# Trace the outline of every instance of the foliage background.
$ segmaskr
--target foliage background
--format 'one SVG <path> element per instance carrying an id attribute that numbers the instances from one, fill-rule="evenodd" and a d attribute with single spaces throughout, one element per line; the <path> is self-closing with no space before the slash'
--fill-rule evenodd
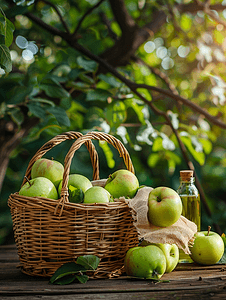
<path id="1" fill-rule="evenodd" d="M 93 130 L 103 131 L 114 135 L 124 143 L 130 154 L 140 183 L 154 187 L 162 185 L 171 187 L 176 190 L 179 185 L 179 170 L 191 168 L 195 170 L 196 180 L 202 196 L 202 231 L 210 225 L 220 233 L 226 231 L 226 196 L 226 143 L 225 136 L 226 120 L 225 97 L 226 5 L 225 1 L 200 1 L 180 0 L 174 1 L 122 0 L 100 1 L 90 0 L 74 1 L 70 0 L 32 1 L 19 0 L 9 1 L 2 0 L 0 7 L 0 98 L 0 134 L 1 138 L 0 153 L 0 184 L 1 188 L 0 209 L 0 243 L 12 242 L 12 225 L 7 200 L 11 193 L 19 190 L 29 161 L 38 149 L 47 141 L 56 135 L 69 130 L 79 131 L 83 133 Z M 100 178 L 105 178 L 115 170 L 124 166 L 115 149 L 107 145 L 95 142 L 100 158 Z M 92 173 L 91 165 L 86 149 L 82 147 L 74 157 L 71 172 L 81 173 L 91 179 Z M 47 156 L 62 162 L 72 142 L 68 141 L 50 151 Z"/>

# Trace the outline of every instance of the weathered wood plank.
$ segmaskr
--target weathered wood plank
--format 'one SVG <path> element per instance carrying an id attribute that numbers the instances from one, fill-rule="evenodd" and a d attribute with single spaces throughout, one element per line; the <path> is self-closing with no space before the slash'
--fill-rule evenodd
<path id="1" fill-rule="evenodd" d="M 147 300 L 154 299 L 158 300 L 165 299 L 181 299 L 185 300 L 196 299 L 212 299 L 216 300 L 221 299 L 225 299 L 226 295 L 226 290 L 222 288 L 209 286 L 211 287 L 202 289 L 198 289 L 183 290 L 183 289 L 179 291 L 175 290 L 141 291 L 129 291 L 123 292 L 119 291 L 109 292 L 102 291 L 101 293 L 97 293 L 93 294 L 88 291 L 84 293 L 72 294 L 63 295 L 59 293 L 50 295 L 50 294 L 41 295 L 39 294 L 34 295 L 30 294 L 26 295 L 23 295 L 19 297 L 20 300 L 35 299 L 52 300 L 57 298 L 59 300 L 64 300 L 65 298 L 69 300 L 75 299 L 82 300 L 87 299 L 85 300 L 94 299 L 99 300 L 103 299 L 116 300 L 140 299 L 144 300 L 149 299 Z M 1 300 L 5 299 L 10 300 L 18 299 L 18 295 L 2 295 Z"/>
<path id="2" fill-rule="evenodd" d="M 135 280 L 129 279 L 125 276 L 115 279 L 89 280 L 86 284 L 74 283 L 65 286 L 51 285 L 48 283 L 49 279 L 41 277 L 33 277 L 22 273 L 17 267 L 19 263 L 19 259 L 14 245 L 0 247 L 0 299 L 15 300 L 19 296 L 19 300 L 35 299 L 52 300 L 57 298 L 58 300 L 69 299 L 106 299 L 113 300 L 118 299 L 122 300 L 137 299 L 190 299 L 218 299 L 222 299 L 226 298 L 226 265 L 216 265 L 208 267 L 197 266 L 193 264 L 185 265 L 180 265 L 172 272 L 163 276 L 162 279 L 169 282 L 156 283 L 146 280 Z"/>

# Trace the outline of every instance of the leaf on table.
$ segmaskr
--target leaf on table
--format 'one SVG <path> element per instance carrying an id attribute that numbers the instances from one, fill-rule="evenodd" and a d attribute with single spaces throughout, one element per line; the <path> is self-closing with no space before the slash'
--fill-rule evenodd
<path id="1" fill-rule="evenodd" d="M 86 283 L 88 281 L 89 277 L 87 275 L 83 274 L 84 275 L 75 275 L 75 276 L 80 283 Z"/>
<path id="2" fill-rule="evenodd" d="M 71 274 L 67 275 L 58 279 L 53 282 L 50 283 L 52 283 L 60 285 L 64 285 L 72 283 L 77 277 L 78 276 L 74 274 Z"/>
<path id="3" fill-rule="evenodd" d="M 100 260 L 97 256 L 93 255 L 83 255 L 85 256 L 81 256 L 77 258 L 77 263 L 83 266 L 87 270 L 96 270 L 100 261 Z"/>
<path id="4" fill-rule="evenodd" d="M 83 272 L 86 272 L 86 268 L 85 270 L 84 266 L 78 264 L 74 262 L 69 262 L 64 264 L 56 270 L 56 271 L 50 279 L 50 283 L 54 283 L 60 279 L 61 278 L 70 275 L 72 275 Z"/>

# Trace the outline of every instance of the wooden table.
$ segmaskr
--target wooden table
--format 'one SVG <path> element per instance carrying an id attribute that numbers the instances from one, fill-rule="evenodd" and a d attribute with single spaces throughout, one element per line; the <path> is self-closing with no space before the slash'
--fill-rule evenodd
<path id="1" fill-rule="evenodd" d="M 115 279 L 89 280 L 85 285 L 77 282 L 67 285 L 62 286 L 49 284 L 47 278 L 29 276 L 24 274 L 17 268 L 19 261 L 15 245 L 7 245 L 5 246 L 0 246 L 0 300 L 11 300 L 17 298 L 18 300 L 33 299 L 53 300 L 80 299 L 95 299 L 124 300 L 135 299 L 139 300 L 146 299 L 175 299 L 187 299 L 191 300 L 198 299 L 226 299 L 226 265 L 216 265 L 208 267 L 202 267 L 192 264 L 187 265 L 183 264 L 178 265 L 175 271 L 165 275 L 161 278 L 164 282 L 157 283 L 147 280 L 134 280 L 128 279 L 125 275 Z"/>

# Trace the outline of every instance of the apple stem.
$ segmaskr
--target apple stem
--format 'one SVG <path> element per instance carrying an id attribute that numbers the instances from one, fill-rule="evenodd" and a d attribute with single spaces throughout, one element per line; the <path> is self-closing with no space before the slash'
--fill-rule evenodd
<path id="1" fill-rule="evenodd" d="M 208 237 L 211 229 L 211 226 L 208 226 L 208 231 L 207 235 Z"/>
<path id="2" fill-rule="evenodd" d="M 24 176 L 27 181 L 31 187 L 31 185 L 32 185 L 28 177 L 26 176 Z"/>
<path id="3" fill-rule="evenodd" d="M 157 198 L 157 202 L 161 202 L 161 200 L 158 196 Z"/>

